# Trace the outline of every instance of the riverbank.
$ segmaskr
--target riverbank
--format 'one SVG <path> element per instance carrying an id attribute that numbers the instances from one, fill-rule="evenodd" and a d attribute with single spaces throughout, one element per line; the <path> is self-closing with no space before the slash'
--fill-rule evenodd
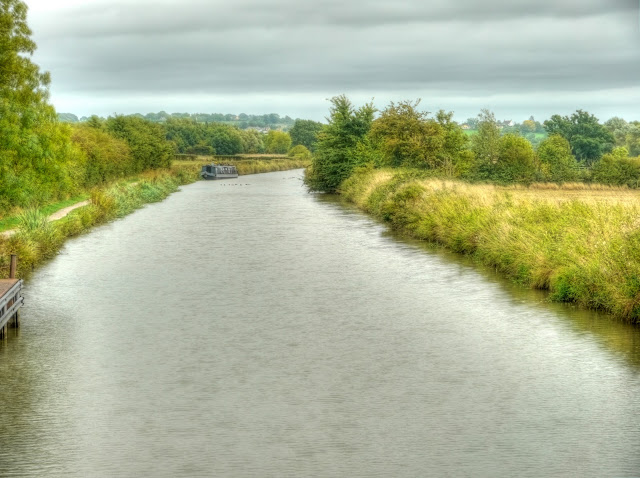
<path id="1" fill-rule="evenodd" d="M 149 203 L 161 201 L 184 185 L 198 181 L 201 162 L 187 161 L 177 161 L 169 170 L 157 170 L 141 174 L 134 179 L 129 178 L 92 191 L 89 200 L 81 206 L 65 210 L 67 214 L 55 220 L 51 221 L 46 207 L 39 210 L 28 210 L 17 216 L 15 233 L 0 235 L 0 279 L 8 276 L 8 259 L 12 253 L 19 255 L 18 277 L 24 277 L 39 264 L 55 256 L 68 238 L 84 233 L 93 227 L 127 215 Z M 241 161 L 238 168 L 241 175 L 301 168 L 309 163 L 296 160 L 270 160 L 268 161 Z"/>
<path id="2" fill-rule="evenodd" d="M 236 166 L 239 175 L 246 175 L 305 168 L 310 165 L 310 161 L 291 158 L 278 158 L 276 159 L 243 159 L 225 160 L 224 164 Z M 189 178 L 195 181 L 199 179 L 199 174 L 203 165 L 209 164 L 213 161 L 213 157 L 200 156 L 195 160 L 174 160 L 172 164 L 172 170 Z"/>
<path id="3" fill-rule="evenodd" d="M 605 311 L 623 320 L 636 324 L 640 323 L 640 194 L 629 189 L 582 185 L 535 185 L 531 187 L 502 187 L 433 179 L 421 179 L 417 173 L 409 170 L 377 169 L 361 169 L 341 184 L 340 191 L 343 197 L 402 233 L 414 238 L 438 243 L 453 251 L 469 255 L 480 263 L 492 267 L 524 286 L 550 291 L 551 300 L 572 303 L 592 309 Z"/>

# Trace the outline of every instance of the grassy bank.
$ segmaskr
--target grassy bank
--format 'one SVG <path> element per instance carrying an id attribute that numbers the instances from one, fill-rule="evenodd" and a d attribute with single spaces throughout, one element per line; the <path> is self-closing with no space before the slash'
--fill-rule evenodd
<path id="1" fill-rule="evenodd" d="M 67 238 L 75 236 L 87 231 L 92 227 L 126 215 L 148 203 L 162 201 L 170 194 L 178 190 L 179 186 L 198 181 L 201 165 L 207 162 L 179 161 L 169 170 L 157 170 L 122 180 L 105 187 L 94 189 L 91 193 L 32 210 L 25 210 L 21 214 L 3 219 L 0 224 L 3 229 L 17 228 L 17 232 L 9 237 L 0 237 L 0 278 L 7 277 L 9 256 L 16 253 L 19 257 L 18 277 L 24 277 L 39 264 L 57 254 Z M 300 168 L 305 167 L 309 162 L 288 159 L 281 160 L 241 160 L 236 163 L 240 174 L 249 174 Z M 91 199 L 89 205 L 75 210 L 65 217 L 57 221 L 50 222 L 46 219 L 51 213 L 87 198 Z"/>
<path id="2" fill-rule="evenodd" d="M 19 258 L 18 277 L 24 277 L 37 265 L 57 254 L 67 238 L 78 235 L 95 226 L 130 213 L 147 203 L 160 201 L 176 190 L 182 182 L 182 178 L 174 173 L 157 171 L 141 174 L 137 182 L 122 181 L 101 189 L 96 189 L 90 194 L 90 205 L 75 210 L 62 219 L 51 223 L 47 220 L 50 208 L 25 211 L 17 217 L 17 232 L 12 236 L 0 239 L 0 277 L 8 277 L 8 261 L 10 254 L 17 254 Z"/>
<path id="3" fill-rule="evenodd" d="M 344 197 L 401 232 L 412 237 L 438 243 L 454 251 L 470 255 L 479 262 L 497 269 L 510 278 L 526 286 L 550 291 L 552 300 L 573 303 L 592 309 L 603 310 L 632 323 L 640 323 L 640 193 L 628 189 L 570 184 L 562 187 L 555 185 L 534 185 L 530 187 L 500 187 L 424 178 L 409 170 L 380 170 L 362 169 L 345 181 L 340 188 Z"/>

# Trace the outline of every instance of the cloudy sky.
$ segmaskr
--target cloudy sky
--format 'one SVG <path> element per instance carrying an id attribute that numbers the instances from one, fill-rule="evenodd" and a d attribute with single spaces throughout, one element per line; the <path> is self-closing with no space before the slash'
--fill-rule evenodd
<path id="1" fill-rule="evenodd" d="M 172 112 L 272 113 L 321 120 L 328 114 L 328 98 L 345 92 L 358 105 L 373 98 L 379 108 L 393 100 L 422 98 L 422 107 L 428 111 L 453 110 L 458 121 L 476 115 L 482 107 L 492 109 L 498 118 L 521 121 L 534 114 L 540 121 L 555 113 L 568 114 L 581 107 L 605 120 L 614 115 L 640 120 L 640 0 L 189 0 L 28 0 L 29 20 L 38 49 L 33 59 L 52 74 L 51 98 L 58 111 L 80 115 L 167 111 Z"/>

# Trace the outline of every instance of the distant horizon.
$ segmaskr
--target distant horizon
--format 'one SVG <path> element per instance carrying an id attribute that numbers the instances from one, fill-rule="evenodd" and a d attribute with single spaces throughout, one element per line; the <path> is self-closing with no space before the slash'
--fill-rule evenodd
<path id="1" fill-rule="evenodd" d="M 277 114 L 281 118 L 289 117 L 293 120 L 311 120 L 327 124 L 326 117 L 319 120 L 314 118 L 308 117 L 293 116 L 289 114 L 283 114 L 276 111 L 272 111 L 257 113 L 242 111 L 236 112 L 214 111 L 193 111 L 195 112 L 177 110 L 173 111 L 162 109 L 155 111 L 142 112 L 138 111 L 124 113 L 116 112 L 108 114 L 100 114 L 96 113 L 86 114 L 79 114 L 72 111 L 61 111 L 56 108 L 57 115 L 66 114 L 71 114 L 75 116 L 80 120 L 83 118 L 89 118 L 94 115 L 103 118 L 122 116 L 158 114 L 163 112 L 169 115 L 182 114 L 196 115 L 201 114 L 207 115 L 218 114 L 239 116 L 241 114 L 245 114 L 249 116 L 262 116 L 272 114 Z M 561 113 L 557 113 L 544 117 L 531 114 L 524 114 L 512 117 L 508 116 L 499 116 L 495 111 L 490 110 L 495 116 L 497 121 L 513 121 L 519 124 L 533 116 L 535 120 L 541 123 L 550 118 L 555 114 L 563 116 L 569 116 L 580 109 L 596 116 L 601 123 L 605 123 L 609 119 L 616 117 L 623 119 L 628 122 L 640 121 L 640 116 L 635 118 L 631 118 L 618 115 L 614 115 L 607 117 L 602 117 L 584 108 L 576 108 L 575 110 Z M 454 113 L 454 121 L 460 124 L 466 123 L 468 119 L 476 119 L 480 111 L 475 115 L 465 116 L 464 118 Z M 435 115 L 436 111 L 430 111 L 431 116 Z M 356 108 L 360 104 L 355 104 Z M 327 109 L 327 118 L 329 113 Z"/>
<path id="2" fill-rule="evenodd" d="M 231 3 L 220 0 L 139 0 L 134 3 L 127 0 L 28 0 L 28 22 L 38 47 L 31 59 L 52 76 L 51 101 L 57 110 L 83 115 L 133 114 L 138 111 L 266 111 L 324 122 L 329 113 L 328 98 L 345 93 L 356 106 L 373 100 L 382 109 L 391 101 L 422 99 L 422 107 L 428 111 L 453 111 L 457 122 L 475 116 L 486 107 L 498 117 L 520 122 L 532 115 L 539 120 L 584 110 L 604 121 L 615 116 L 635 121 L 640 110 L 640 9 L 638 0 L 511 1 L 444 0 L 389 2 L 318 0 L 301 4 L 292 0 L 237 0 Z"/>

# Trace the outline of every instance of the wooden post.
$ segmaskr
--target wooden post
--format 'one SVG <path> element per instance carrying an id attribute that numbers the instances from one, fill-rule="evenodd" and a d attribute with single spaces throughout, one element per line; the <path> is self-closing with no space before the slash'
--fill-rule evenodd
<path id="1" fill-rule="evenodd" d="M 12 253 L 11 257 L 9 278 L 14 279 L 16 275 L 17 265 L 17 255 L 13 254 Z"/>

